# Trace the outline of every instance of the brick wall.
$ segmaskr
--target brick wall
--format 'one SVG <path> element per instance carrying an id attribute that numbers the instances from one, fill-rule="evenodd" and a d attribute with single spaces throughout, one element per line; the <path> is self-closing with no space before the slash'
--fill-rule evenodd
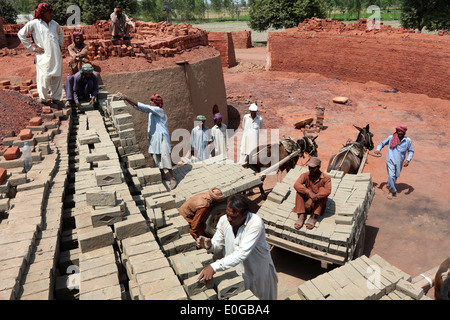
<path id="1" fill-rule="evenodd" d="M 4 29 L 3 25 L 4 25 L 3 21 L 3 17 L 0 17 L 0 49 L 7 46 L 7 44 L 6 37 L 4 33 Z"/>
<path id="2" fill-rule="evenodd" d="M 238 49 L 243 49 L 250 48 L 252 47 L 251 32 L 252 31 L 232 31 L 231 33 L 232 35 L 234 47 Z"/>
<path id="3" fill-rule="evenodd" d="M 228 68 L 232 67 L 236 65 L 236 60 L 234 48 L 233 38 L 231 32 L 208 32 L 208 41 L 210 45 L 217 49 L 220 53 L 223 68 L 224 67 L 228 67 Z"/>
<path id="4" fill-rule="evenodd" d="M 401 91 L 406 92 L 425 94 L 431 97 L 450 99 L 450 93 L 448 89 L 448 80 L 450 76 L 450 37 L 428 34 L 416 34 L 402 30 L 397 33 L 371 33 L 363 31 L 333 32 L 299 31 L 296 27 L 282 32 L 270 32 L 268 38 L 269 70 L 308 73 L 318 73 L 331 78 L 336 77 L 342 80 L 361 82 L 375 81 L 395 88 Z"/>

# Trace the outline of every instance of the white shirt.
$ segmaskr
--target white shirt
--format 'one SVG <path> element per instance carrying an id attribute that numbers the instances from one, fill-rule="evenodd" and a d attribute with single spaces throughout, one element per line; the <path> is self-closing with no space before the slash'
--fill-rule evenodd
<path id="1" fill-rule="evenodd" d="M 211 134 L 213 139 L 215 152 L 215 156 L 222 155 L 226 157 L 227 153 L 227 144 L 228 138 L 227 127 L 226 125 L 222 123 L 220 128 L 216 125 L 215 124 L 211 130 Z"/>
<path id="2" fill-rule="evenodd" d="M 63 47 L 64 35 L 60 25 L 52 19 L 48 24 L 41 19 L 34 19 L 26 23 L 19 31 L 17 35 L 24 46 L 29 50 L 34 51 L 31 43 L 27 38 L 31 33 L 34 43 L 40 48 L 44 49 L 44 53 L 36 53 L 36 65 L 46 77 L 58 77 L 62 76 L 63 67 L 61 49 Z"/>
<path id="3" fill-rule="evenodd" d="M 148 152 L 151 154 L 162 154 L 162 150 L 161 146 L 164 136 L 164 140 L 166 143 L 168 152 L 171 153 L 170 139 L 168 127 L 168 119 L 163 109 L 158 106 L 152 106 L 148 105 L 138 102 L 137 106 L 133 105 L 134 108 L 138 110 L 149 114 L 148 119 Z"/>
<path id="4" fill-rule="evenodd" d="M 243 276 L 245 283 L 245 288 L 251 290 L 259 299 L 266 300 L 275 300 L 277 297 L 277 285 L 278 279 L 274 265 L 271 256 L 269 246 L 266 241 L 264 224 L 261 218 L 255 214 L 249 212 L 246 220 L 242 226 L 238 229 L 236 236 L 234 235 L 233 228 L 228 221 L 225 214 L 219 219 L 216 232 L 211 240 L 212 245 L 209 251 L 218 252 L 225 248 L 224 258 L 218 260 L 210 264 L 215 271 L 222 271 L 232 267 L 236 269 L 237 273 Z"/>
<path id="5" fill-rule="evenodd" d="M 250 114 L 246 114 L 243 119 L 242 125 L 243 133 L 242 141 L 241 146 L 241 154 L 245 154 L 248 155 L 252 151 L 258 147 L 259 143 L 259 133 L 263 126 L 263 121 L 261 116 L 257 114 L 255 118 L 253 119 Z"/>
<path id="6" fill-rule="evenodd" d="M 197 154 L 201 161 L 202 160 L 208 159 L 210 154 L 210 150 L 208 144 L 208 142 L 212 141 L 210 129 L 205 125 L 201 129 L 201 125 L 197 125 L 199 126 L 194 127 L 191 132 L 191 146 L 196 150 Z"/>

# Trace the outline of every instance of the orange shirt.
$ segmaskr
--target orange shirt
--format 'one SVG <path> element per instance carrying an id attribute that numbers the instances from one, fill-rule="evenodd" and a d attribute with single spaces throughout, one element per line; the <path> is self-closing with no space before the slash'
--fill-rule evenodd
<path id="1" fill-rule="evenodd" d="M 309 171 L 301 175 L 297 180 L 294 185 L 294 189 L 301 194 L 305 194 L 311 197 L 311 192 L 315 193 L 319 199 L 324 199 L 328 197 L 331 193 L 331 178 L 327 175 L 321 172 L 320 177 L 315 181 L 310 180 Z"/>

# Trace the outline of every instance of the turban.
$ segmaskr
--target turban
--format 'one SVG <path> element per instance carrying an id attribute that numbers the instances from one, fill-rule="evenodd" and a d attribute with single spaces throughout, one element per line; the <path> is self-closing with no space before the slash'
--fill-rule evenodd
<path id="1" fill-rule="evenodd" d="M 158 94 L 154 93 L 151 97 L 150 100 L 156 104 L 157 106 L 162 107 L 163 105 L 163 101 L 162 97 Z"/>
<path id="2" fill-rule="evenodd" d="M 84 39 L 83 34 L 81 32 L 75 31 L 74 33 L 73 31 L 72 38 L 74 42 L 75 37 L 79 36 L 83 39 Z"/>
<path id="3" fill-rule="evenodd" d="M 250 105 L 249 110 L 252 111 L 257 111 L 258 109 L 257 105 L 254 103 Z"/>
<path id="4" fill-rule="evenodd" d="M 398 136 L 397 132 L 394 133 L 389 145 L 391 148 L 395 148 L 396 146 L 400 144 L 401 141 L 400 140 Z M 403 125 L 396 127 L 396 131 L 399 130 L 405 133 L 406 133 L 407 129 L 407 127 Z"/>
<path id="5" fill-rule="evenodd" d="M 208 193 L 212 200 L 218 202 L 225 200 L 224 194 L 222 192 L 219 188 L 213 187 L 215 188 L 211 188 Z"/>
<path id="6" fill-rule="evenodd" d="M 195 118 L 199 121 L 206 121 L 206 117 L 202 115 L 199 115 Z"/>
<path id="7" fill-rule="evenodd" d="M 41 19 L 44 13 L 52 11 L 52 7 L 50 4 L 46 3 L 40 3 L 36 9 L 35 10 L 35 11 L 33 19 Z"/>
<path id="8" fill-rule="evenodd" d="M 86 63 L 82 65 L 81 72 L 84 73 L 92 73 L 94 69 L 92 65 L 88 63 Z"/>
<path id="9" fill-rule="evenodd" d="M 317 167 L 321 165 L 321 160 L 319 158 L 315 157 L 311 157 L 309 160 L 308 165 L 310 167 Z"/>
<path id="10" fill-rule="evenodd" d="M 222 115 L 220 113 L 216 113 L 214 116 L 214 120 L 221 119 L 222 119 Z"/>

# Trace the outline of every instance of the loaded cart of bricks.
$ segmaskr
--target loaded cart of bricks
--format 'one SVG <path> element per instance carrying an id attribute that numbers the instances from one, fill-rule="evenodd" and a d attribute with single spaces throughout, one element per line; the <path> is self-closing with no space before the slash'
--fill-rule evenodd
<path id="1" fill-rule="evenodd" d="M 282 181 L 276 184 L 266 200 L 257 213 L 263 219 L 266 228 L 267 242 L 271 245 L 320 261 L 323 268 L 327 268 L 330 265 L 343 265 L 347 262 L 360 256 L 364 248 L 365 230 L 365 225 L 369 209 L 375 192 L 370 173 L 350 174 L 345 174 L 341 171 L 333 170 L 327 173 L 332 179 L 332 191 L 328 199 L 325 210 L 313 229 L 302 228 L 298 230 L 294 227 L 297 217 L 290 213 L 295 204 L 296 192 L 293 185 L 300 175 L 309 169 L 298 166 L 289 171 Z"/>

